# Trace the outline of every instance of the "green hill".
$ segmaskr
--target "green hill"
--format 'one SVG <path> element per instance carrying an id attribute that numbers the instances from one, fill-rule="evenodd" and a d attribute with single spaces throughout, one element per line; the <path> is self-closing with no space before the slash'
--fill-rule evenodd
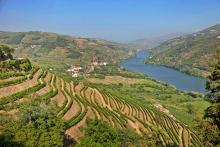
<path id="1" fill-rule="evenodd" d="M 158 46 L 158 47 L 151 49 L 151 56 L 146 61 L 146 63 L 159 64 L 175 68 L 184 72 L 199 76 L 203 76 L 204 77 L 208 75 L 209 73 L 208 65 L 210 64 L 209 61 L 213 56 L 215 52 L 215 51 L 220 45 L 220 24 L 219 24 L 217 25 L 216 25 L 196 33 L 175 38 L 165 42 Z"/>
<path id="2" fill-rule="evenodd" d="M 204 110 L 209 105 L 198 95 L 194 95 L 196 98 L 175 89 L 166 84 L 157 82 L 150 79 L 143 75 L 126 71 L 118 71 L 116 66 L 107 66 L 97 70 L 87 78 L 78 80 L 57 75 L 44 70 L 36 66 L 31 65 L 31 68 L 24 72 L 23 70 L 17 70 L 16 74 L 13 74 L 9 71 L 0 72 L 0 140 L 0 145 L 4 146 L 9 144 L 18 144 L 25 146 L 63 146 L 63 142 L 72 146 L 77 143 L 86 135 L 95 131 L 95 138 L 100 142 L 107 138 L 104 142 L 111 142 L 112 137 L 112 133 L 115 135 L 113 140 L 119 143 L 141 146 L 152 143 L 161 146 L 203 146 L 198 135 L 192 130 L 194 116 L 199 114 L 201 116 Z M 97 122 L 93 122 L 93 126 L 87 121 L 91 119 L 103 121 L 105 123 L 98 125 Z M 124 136 L 122 131 L 130 131 L 137 135 L 133 136 L 129 133 Z M 189 113 L 187 108 L 189 104 L 193 108 L 198 108 Z M 82 128 L 86 126 L 91 127 L 86 134 Z M 86 136 L 92 144 L 96 141 L 91 139 L 92 137 Z M 97 78 L 97 74 L 102 74 L 104 79 Z M 10 60 L 0 62 L 10 62 Z M 118 133 L 114 129 L 120 130 Z"/>
<path id="3" fill-rule="evenodd" d="M 105 40 L 97 39 L 83 38 L 61 35 L 53 33 L 43 32 L 0 32 L 0 43 L 9 45 L 15 48 L 15 57 L 28 57 L 37 62 L 43 67 L 59 69 L 64 69 L 71 64 L 77 64 L 84 65 L 90 63 L 93 59 L 97 59 L 112 63 L 118 62 L 119 58 L 124 58 L 128 56 L 128 50 L 127 46 L 117 43 L 110 42 Z"/>

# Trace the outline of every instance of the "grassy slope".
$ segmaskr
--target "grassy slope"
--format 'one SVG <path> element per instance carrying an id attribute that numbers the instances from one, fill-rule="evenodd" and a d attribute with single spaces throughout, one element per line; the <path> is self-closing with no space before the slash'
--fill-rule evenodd
<path id="1" fill-rule="evenodd" d="M 99 39 L 94 39 L 74 37 L 61 35 L 53 33 L 41 32 L 0 32 L 0 43 L 7 44 L 12 46 L 16 48 L 15 56 L 20 57 L 28 57 L 37 62 L 43 67 L 47 67 L 54 68 L 59 70 L 61 69 L 65 69 L 71 64 L 77 64 L 84 65 L 90 63 L 94 57 L 98 59 L 107 61 L 108 62 L 117 62 L 121 58 L 127 57 L 127 53 L 128 51 L 127 46 Z"/>
<path id="2" fill-rule="evenodd" d="M 208 65 L 211 63 L 207 62 L 212 58 L 214 54 L 216 49 L 220 46 L 220 38 L 217 37 L 220 36 L 220 25 L 216 25 L 214 26 L 206 29 L 197 33 L 176 38 L 163 43 L 159 46 L 151 50 L 152 58 L 146 60 L 147 63 L 159 64 L 169 66 L 177 69 L 194 75 L 206 77 L 209 72 L 208 71 Z"/>
<path id="3" fill-rule="evenodd" d="M 194 126 L 194 117 L 202 117 L 205 109 L 209 106 L 208 102 L 198 95 L 197 98 L 194 98 L 188 94 L 181 91 L 175 89 L 166 84 L 155 81 L 141 74 L 125 71 L 116 72 L 118 71 L 116 66 L 110 66 L 100 70 L 95 71 L 97 75 L 101 74 L 107 77 L 100 79 L 96 76 L 98 78 L 91 77 L 86 80 L 95 83 L 101 89 L 119 97 L 124 97 L 129 99 L 131 98 L 149 105 L 159 103 L 163 105 L 179 120 L 190 126 Z M 192 114 L 189 113 L 188 105 L 192 106 L 194 110 Z M 121 76 L 121 78 L 118 77 Z"/>

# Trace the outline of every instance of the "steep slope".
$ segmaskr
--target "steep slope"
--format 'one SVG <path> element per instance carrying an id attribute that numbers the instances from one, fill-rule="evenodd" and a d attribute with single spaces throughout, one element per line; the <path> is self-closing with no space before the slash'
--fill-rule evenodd
<path id="1" fill-rule="evenodd" d="M 103 121 L 114 127 L 123 129 L 130 128 L 135 130 L 137 134 L 141 135 L 150 132 L 156 132 L 159 134 L 159 138 L 163 144 L 163 146 L 169 146 L 171 143 L 179 146 L 203 146 L 198 137 L 190 128 L 170 115 L 160 111 L 148 103 L 139 102 L 136 98 L 128 98 L 118 95 L 116 91 L 113 93 L 108 92 L 108 90 L 115 90 L 112 88 L 105 89 L 105 86 L 101 84 L 93 84 L 86 80 L 78 81 L 66 81 L 60 77 L 36 67 L 32 67 L 31 72 L 32 76 L 28 76 L 29 73 L 25 73 L 25 75 L 32 78 L 19 82 L 15 82 L 10 85 L 6 85 L 0 88 L 1 93 L 0 102 L 0 115 L 14 115 L 18 113 L 24 102 L 33 98 L 33 96 L 37 96 L 37 98 L 48 102 L 57 104 L 57 117 L 64 120 L 65 124 L 65 135 L 73 138 L 77 140 L 84 135 L 80 127 L 86 126 L 86 118 L 94 119 L 98 119 Z M 175 93 L 175 89 L 167 87 L 163 84 L 151 80 L 142 79 L 143 83 L 140 84 L 147 83 L 151 84 L 144 86 L 145 88 L 157 85 L 154 89 L 165 89 L 169 90 L 169 93 Z M 11 82 L 13 76 L 9 76 L 5 78 L 2 78 L 0 84 L 3 82 Z M 184 96 L 184 94 L 176 92 L 179 95 Z M 3 91 L 8 88 L 8 93 Z M 0 126 L 5 126 L 3 122 Z M 136 83 L 140 80 L 136 79 Z M 117 85 L 113 87 L 117 89 Z M 18 89 L 16 90 L 11 90 L 9 89 Z M 1 75 L 6 73 L 0 73 Z"/>
<path id="2" fill-rule="evenodd" d="M 90 63 L 93 59 L 100 60 L 104 60 L 107 62 L 117 62 L 121 58 L 125 58 L 128 54 L 128 50 L 127 46 L 117 43 L 115 43 L 99 39 L 95 39 L 74 37 L 52 33 L 42 32 L 0 32 L 0 43 L 6 44 L 11 46 L 15 48 L 15 56 L 20 57 L 28 57 L 37 62 L 44 67 L 47 67 L 61 69 L 71 64 L 77 64 L 84 65 Z"/>
<path id="3" fill-rule="evenodd" d="M 219 24 L 193 34 L 187 35 L 173 39 L 170 40 L 163 43 L 159 46 L 151 50 L 151 54 L 150 57 L 145 61 L 148 63 L 159 64 L 169 66 L 188 73 L 204 77 L 208 75 L 209 71 L 208 66 L 208 61 L 212 58 L 214 54 L 216 49 L 220 46 L 220 24 Z"/>

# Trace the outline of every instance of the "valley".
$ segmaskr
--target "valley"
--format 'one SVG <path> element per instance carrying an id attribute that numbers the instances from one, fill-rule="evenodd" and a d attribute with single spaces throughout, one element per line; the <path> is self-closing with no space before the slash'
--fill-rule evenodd
<path id="1" fill-rule="evenodd" d="M 208 67 L 212 66 L 214 61 L 210 60 L 214 58 L 214 55 L 217 48 L 220 44 L 220 38 L 219 40 L 220 30 L 220 25 L 218 24 L 216 25 L 208 28 L 193 34 L 183 36 L 171 39 L 152 49 L 151 48 L 150 58 L 146 59 L 146 63 L 164 65 L 181 71 L 190 74 L 202 77 L 206 77 L 210 74 L 210 70 L 212 70 Z"/>
<path id="2" fill-rule="evenodd" d="M 97 127 L 98 132 L 93 134 L 97 136 L 108 133 L 108 129 L 116 132 L 118 142 L 111 144 L 121 146 L 129 144 L 132 146 L 156 145 L 163 146 L 181 146 L 185 147 L 192 146 L 203 146 L 203 141 L 201 137 L 201 133 L 198 127 L 203 118 L 205 110 L 211 105 L 204 97 L 206 79 L 191 76 L 172 69 L 161 66 L 144 64 L 144 60 L 149 51 L 138 51 L 125 44 L 120 44 L 102 40 L 83 38 L 77 38 L 50 33 L 40 32 L 24 32 L 16 33 L 0 32 L 1 49 L 0 68 L 0 134 L 11 136 L 2 136 L 14 140 L 10 143 L 21 143 L 25 146 L 33 145 L 58 146 L 79 146 L 88 143 L 87 138 L 91 139 L 90 133 Z M 122 134 L 126 132 L 132 132 L 125 138 Z M 129 135 L 133 135 L 135 141 L 134 143 Z M 28 133 L 37 133 L 36 137 Z M 113 138 L 106 136 L 109 141 Z M 107 132 L 101 132 L 105 128 Z M 47 137 L 52 139 L 45 140 Z"/>
<path id="3" fill-rule="evenodd" d="M 145 64 L 144 61 L 149 59 L 149 51 L 140 51 L 133 57 L 122 61 L 119 65 L 120 66 L 134 72 L 140 72 L 147 75 L 151 78 L 155 80 L 158 80 L 164 82 L 173 86 L 180 90 L 182 90 L 188 92 L 196 92 L 204 94 L 206 93 L 205 84 L 207 80 L 204 78 L 202 78 L 190 75 L 166 66 L 163 66 L 155 64 Z"/>
<path id="4" fill-rule="evenodd" d="M 107 123 L 112 127 L 122 129 L 128 128 L 134 130 L 137 134 L 141 135 L 152 132 L 159 134 L 159 139 L 163 146 L 168 146 L 172 144 L 186 146 L 202 146 L 202 144 L 195 132 L 188 126 L 193 126 L 194 123 L 191 115 L 187 113 L 187 107 L 188 103 L 198 106 L 198 103 L 203 103 L 204 107 L 194 113 L 202 114 L 204 108 L 209 105 L 198 95 L 198 98 L 193 98 L 187 94 L 186 94 L 166 85 L 152 80 L 143 75 L 140 75 L 126 71 L 120 72 L 121 77 L 118 77 L 108 72 L 107 78 L 115 79 L 113 83 L 101 80 L 101 83 L 97 76 L 95 77 L 91 76 L 79 81 L 77 80 L 65 80 L 57 75 L 41 69 L 42 68 L 33 68 L 33 78 L 22 82 L 16 82 L 11 85 L 0 88 L 2 94 L 5 88 L 9 91 L 4 93 L 0 99 L 0 111 L 2 118 L 9 117 L 13 115 L 16 116 L 23 107 L 28 104 L 27 102 L 34 98 L 34 94 L 37 99 L 47 103 L 55 103 L 56 107 L 56 112 L 57 118 L 64 120 L 65 135 L 70 137 L 78 142 L 83 133 L 80 128 L 86 125 L 86 119 L 94 119 L 101 120 Z M 154 107 L 154 104 L 158 104 L 158 103 L 167 108 L 174 117 L 172 117 Z M 106 75 L 101 72 L 111 69 L 112 70 L 119 68 L 116 66 L 106 66 L 105 69 L 96 69 L 96 74 L 101 74 Z M 14 79 L 6 79 L 2 79 L 2 82 L 8 82 Z M 6 126 L 7 128 L 7 123 L 1 125 L 3 131 Z M 17 87 L 21 87 L 17 90 L 13 90 Z M 27 87 L 23 85 L 28 85 Z"/>

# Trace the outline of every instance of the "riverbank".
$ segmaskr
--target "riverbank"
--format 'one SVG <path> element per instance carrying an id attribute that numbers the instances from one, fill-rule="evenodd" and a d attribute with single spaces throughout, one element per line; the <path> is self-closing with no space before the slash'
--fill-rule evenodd
<path id="1" fill-rule="evenodd" d="M 147 51 L 141 51 L 131 58 L 124 60 L 120 63 L 120 66 L 126 68 L 126 69 L 131 71 L 143 73 L 149 76 L 150 78 L 167 83 L 171 85 L 174 85 L 177 89 L 189 92 L 192 91 L 198 92 L 203 94 L 206 92 L 205 87 L 206 79 L 204 78 L 194 76 L 184 73 L 172 68 L 164 66 L 152 64 L 145 64 L 144 62 L 146 57 L 148 53 Z"/>
<path id="2" fill-rule="evenodd" d="M 202 78 L 207 78 L 210 73 L 209 71 L 201 70 L 197 68 L 192 67 L 183 65 L 179 66 L 175 66 L 177 65 L 159 63 L 152 61 L 146 59 L 144 62 L 146 64 L 150 64 L 164 66 L 168 68 L 172 68 L 173 69 L 184 73 L 190 75 Z"/>

